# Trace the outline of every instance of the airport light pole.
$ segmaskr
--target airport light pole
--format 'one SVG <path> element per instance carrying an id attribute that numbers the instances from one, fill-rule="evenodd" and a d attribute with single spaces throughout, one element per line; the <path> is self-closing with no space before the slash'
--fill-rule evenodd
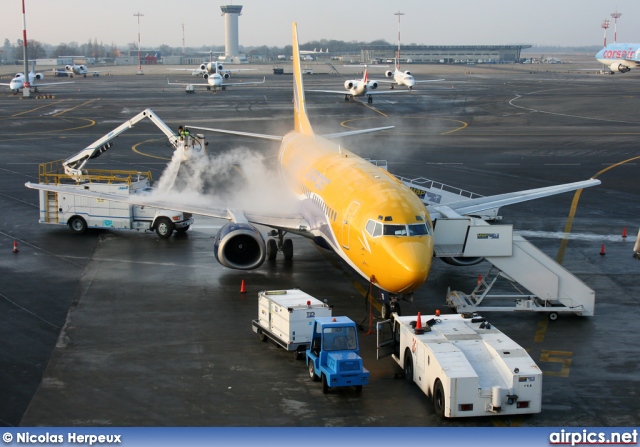
<path id="1" fill-rule="evenodd" d="M 614 20 L 614 43 L 618 42 L 617 41 L 617 20 L 621 15 L 622 14 L 617 12 L 617 11 L 613 13 L 612 12 L 611 16 Z"/>
<path id="2" fill-rule="evenodd" d="M 609 27 L 610 23 L 610 20 L 606 19 L 604 19 L 601 26 L 604 30 L 604 47 L 606 47 L 606 31 Z"/>
<path id="3" fill-rule="evenodd" d="M 398 42 L 397 57 L 396 66 L 399 70 L 400 64 L 400 41 L 401 43 L 400 36 L 400 22 L 401 16 L 405 14 L 399 11 L 393 15 L 399 16 L 398 17 Z"/>
<path id="4" fill-rule="evenodd" d="M 30 85 L 28 65 L 27 37 L 26 26 L 26 15 L 25 2 L 26 1 L 22 0 L 23 26 L 23 47 L 24 69 L 23 94 L 23 97 L 27 98 L 30 97 Z"/>
<path id="5" fill-rule="evenodd" d="M 144 15 L 139 12 L 133 15 L 137 17 L 138 29 L 138 75 L 142 75 L 141 64 L 140 47 L 141 49 L 140 42 L 140 17 Z"/>

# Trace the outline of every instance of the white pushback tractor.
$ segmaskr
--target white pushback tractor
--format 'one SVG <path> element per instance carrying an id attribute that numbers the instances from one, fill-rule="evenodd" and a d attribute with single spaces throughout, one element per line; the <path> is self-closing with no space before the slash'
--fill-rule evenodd
<path id="1" fill-rule="evenodd" d="M 64 186 L 67 190 L 88 191 L 128 196 L 139 194 L 147 194 L 152 191 L 152 172 L 117 170 L 86 169 L 86 164 L 99 156 L 112 147 L 111 140 L 147 117 L 167 136 L 172 147 L 180 153 L 180 161 L 193 160 L 205 155 L 205 143 L 203 135 L 176 135 L 151 109 L 146 109 L 78 153 L 65 160 L 43 163 L 39 167 L 39 181 L 40 185 Z M 71 191 L 60 192 L 51 190 L 39 189 L 40 214 L 39 223 L 66 225 L 75 233 L 83 233 L 89 228 L 146 230 L 155 231 L 160 238 L 168 238 L 175 232 L 186 232 L 194 221 L 191 214 L 165 209 L 136 205 L 104 199 L 87 197 L 75 194 Z M 169 174 L 174 176 L 164 183 L 167 190 L 171 188 L 178 173 L 177 168 Z"/>
<path id="2" fill-rule="evenodd" d="M 378 360 L 389 355 L 403 368 L 406 380 L 416 383 L 426 396 L 432 399 L 436 413 L 443 418 L 537 413 L 541 412 L 542 372 L 524 349 L 482 317 L 472 314 L 461 314 L 422 316 L 399 316 L 394 313 L 393 319 L 377 322 Z"/>
<path id="3" fill-rule="evenodd" d="M 310 344 L 314 322 L 316 317 L 329 317 L 333 314 L 331 307 L 327 304 L 298 289 L 290 289 L 286 290 L 260 291 L 258 295 L 258 319 L 252 321 L 252 330 L 264 341 L 270 340 L 287 350 L 295 353 L 296 358 L 301 358 Z"/>

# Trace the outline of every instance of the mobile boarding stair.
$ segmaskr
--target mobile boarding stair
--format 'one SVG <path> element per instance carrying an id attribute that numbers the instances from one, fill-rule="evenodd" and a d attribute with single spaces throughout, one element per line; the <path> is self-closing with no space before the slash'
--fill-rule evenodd
<path id="1" fill-rule="evenodd" d="M 436 257 L 465 260 L 484 258 L 493 265 L 470 294 L 448 290 L 445 304 L 460 313 L 498 311 L 545 312 L 554 321 L 561 313 L 594 316 L 595 292 L 579 279 L 519 235 L 513 235 L 512 225 L 487 224 L 486 220 L 499 221 L 498 208 L 483 211 L 479 218 L 458 215 L 445 204 L 482 196 L 425 178 L 411 179 L 397 177 L 416 193 L 426 205 L 436 206 L 442 217 L 434 221 L 434 253 Z M 500 279 L 504 279 L 517 293 L 513 294 L 492 292 L 505 290 Z M 386 169 L 385 161 L 375 161 L 381 168 Z M 518 285 L 527 290 L 521 290 Z"/>

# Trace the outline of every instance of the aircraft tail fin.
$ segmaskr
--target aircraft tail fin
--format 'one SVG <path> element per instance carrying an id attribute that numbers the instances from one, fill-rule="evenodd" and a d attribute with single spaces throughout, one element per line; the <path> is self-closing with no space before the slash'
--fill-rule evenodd
<path id="1" fill-rule="evenodd" d="M 292 26 L 293 54 L 293 68 L 294 72 L 293 81 L 294 107 L 294 131 L 307 135 L 312 135 L 314 134 L 307 115 L 305 103 L 304 88 L 302 77 L 301 63 L 298 39 L 297 30 L 297 23 L 294 22 Z"/>

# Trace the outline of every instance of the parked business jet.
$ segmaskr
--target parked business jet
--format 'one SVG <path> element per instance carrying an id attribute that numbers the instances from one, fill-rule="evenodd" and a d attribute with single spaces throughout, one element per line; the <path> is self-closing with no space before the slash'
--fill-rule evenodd
<path id="1" fill-rule="evenodd" d="M 87 74 L 91 73 L 95 75 L 94 76 L 100 73 L 100 71 L 94 70 L 89 71 L 86 65 L 76 65 L 74 62 L 70 65 L 66 65 L 65 70 L 69 75 L 69 77 L 73 77 L 73 75 L 82 75 L 83 77 L 87 77 Z"/>
<path id="2" fill-rule="evenodd" d="M 28 83 L 28 87 L 34 92 L 39 92 L 38 87 L 55 85 L 73 83 L 73 81 L 60 82 L 50 83 L 36 83 L 36 81 L 44 78 L 44 75 L 41 73 L 35 73 L 35 61 L 32 70 L 28 74 L 28 80 L 22 72 L 16 73 L 15 77 L 8 83 L 0 83 L 0 85 L 7 86 L 15 93 L 17 93 L 25 87 L 25 83 Z"/>
<path id="3" fill-rule="evenodd" d="M 212 90 L 215 92 L 219 90 L 225 90 L 229 86 L 240 86 L 255 85 L 264 83 L 267 77 L 263 77 L 263 81 L 234 82 L 234 83 L 224 82 L 224 76 L 215 72 L 211 74 L 205 73 L 201 76 L 208 82 L 204 83 L 180 82 L 171 82 L 168 80 L 168 85 L 184 85 L 187 92 L 193 92 L 193 87 L 198 86 L 205 86 L 208 90 Z"/>
<path id="4" fill-rule="evenodd" d="M 416 83 L 435 82 L 439 81 L 443 81 L 445 79 L 425 80 L 416 81 L 409 70 L 403 71 L 400 69 L 400 65 L 398 64 L 396 59 L 395 69 L 393 72 L 389 70 L 384 73 L 387 78 L 393 78 L 393 80 L 379 80 L 376 82 L 385 83 L 389 83 L 391 89 L 394 89 L 395 85 L 408 87 L 409 90 L 412 90 Z"/>
<path id="5" fill-rule="evenodd" d="M 606 46 L 596 54 L 595 58 L 599 62 L 610 67 L 611 72 L 616 72 L 625 73 L 631 70 L 631 69 L 640 67 L 640 43 L 615 43 Z"/>
<path id="6" fill-rule="evenodd" d="M 379 94 L 394 93 L 390 91 L 377 91 L 378 81 L 368 80 L 368 70 L 366 67 L 364 73 L 362 80 L 348 80 L 344 82 L 344 87 L 347 91 L 325 90 L 306 90 L 309 92 L 332 93 L 345 95 L 345 102 L 355 97 L 362 96 L 366 96 L 368 103 L 373 103 L 372 95 Z"/>
<path id="7" fill-rule="evenodd" d="M 390 129 L 386 127 L 349 131 L 322 136 L 315 133 L 308 118 L 298 46 L 297 25 L 292 25 L 293 53 L 293 89 L 294 129 L 284 136 L 260 134 L 192 126 L 188 128 L 269 140 L 281 142 L 276 164 L 283 180 L 297 200 L 297 212 L 285 214 L 274 209 L 266 214 L 231 208 L 216 208 L 186 203 L 184 198 L 174 201 L 137 197 L 134 203 L 230 220 L 219 231 L 214 239 L 214 255 L 223 266 L 236 269 L 256 269 L 267 259 L 274 260 L 280 250 L 286 259 L 293 258 L 293 244 L 291 238 L 283 238 L 288 233 L 297 234 L 311 239 L 323 248 L 331 249 L 360 275 L 379 289 L 395 296 L 410 296 L 428 277 L 434 253 L 432 218 L 446 214 L 475 215 L 484 210 L 596 185 L 601 182 L 595 179 L 525 191 L 451 202 L 444 206 L 426 206 L 415 193 L 392 175 L 334 142 L 334 138 Z M 128 199 L 120 195 L 96 193 L 89 188 L 70 191 L 63 186 L 27 183 L 28 188 L 65 192 L 83 196 L 123 202 Z M 266 239 L 256 225 L 272 228 Z"/>

